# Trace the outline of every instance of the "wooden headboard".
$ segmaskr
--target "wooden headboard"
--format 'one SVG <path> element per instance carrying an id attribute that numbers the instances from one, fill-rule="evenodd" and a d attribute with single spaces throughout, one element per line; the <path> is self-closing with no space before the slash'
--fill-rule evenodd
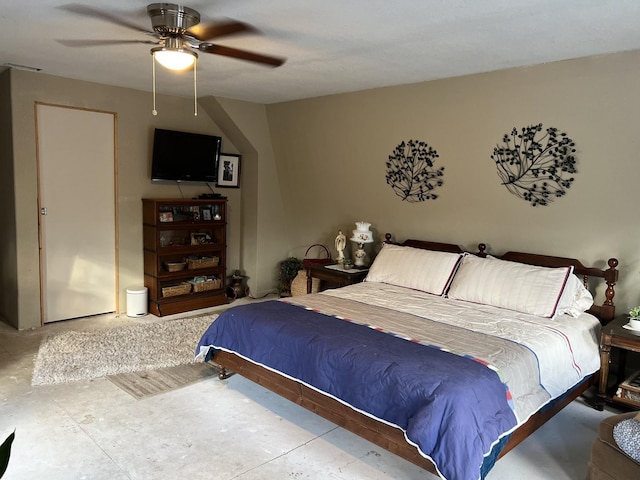
<path id="1" fill-rule="evenodd" d="M 602 305 L 593 305 L 588 312 L 596 316 L 604 326 L 615 317 L 615 306 L 613 300 L 615 293 L 615 286 L 618 279 L 618 259 L 610 258 L 607 263 L 608 269 L 603 269 L 584 266 L 581 261 L 574 258 L 561 257 L 520 252 L 510 251 L 502 255 L 492 255 L 495 257 L 504 260 L 546 267 L 560 267 L 573 266 L 575 275 L 582 277 L 585 287 L 589 288 L 589 278 L 603 279 L 606 284 L 605 299 Z M 391 233 L 386 233 L 384 242 L 424 249 L 457 253 L 463 253 L 464 249 L 454 244 L 409 239 L 401 243 L 393 242 Z M 487 244 L 479 243 L 477 255 L 486 257 Z"/>
<path id="2" fill-rule="evenodd" d="M 464 249 L 457 245 L 448 243 L 435 242 L 423 240 L 408 239 L 401 243 L 393 242 L 391 233 L 385 233 L 385 243 L 424 249 L 429 250 L 458 253 L 465 253 Z"/>

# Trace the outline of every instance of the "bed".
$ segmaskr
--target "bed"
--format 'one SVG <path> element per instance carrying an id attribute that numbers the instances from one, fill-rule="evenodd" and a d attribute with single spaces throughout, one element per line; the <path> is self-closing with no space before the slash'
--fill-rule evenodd
<path id="1" fill-rule="evenodd" d="M 221 314 L 203 335 L 195 352 L 199 358 L 219 364 L 222 380 L 233 371 L 443 478 L 451 480 L 474 480 L 485 477 L 495 462 L 597 381 L 600 366 L 598 350 L 599 328 L 613 318 L 618 260 L 609 258 L 606 268 L 586 267 L 576 259 L 512 252 L 499 256 L 488 255 L 484 244 L 471 254 L 452 244 L 413 240 L 396 245 L 388 236 L 363 283 L 318 293 L 234 307 Z M 604 302 L 596 306 L 587 287 L 597 288 L 594 280 L 604 283 Z"/>

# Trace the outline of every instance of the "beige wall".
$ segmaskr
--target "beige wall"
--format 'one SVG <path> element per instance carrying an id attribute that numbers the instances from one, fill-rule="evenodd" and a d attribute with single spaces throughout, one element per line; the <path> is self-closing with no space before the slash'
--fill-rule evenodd
<path id="1" fill-rule="evenodd" d="M 141 198 L 148 197 L 181 198 L 181 193 L 177 186 L 152 184 L 150 180 L 150 154 L 154 127 L 223 135 L 223 148 L 229 153 L 238 153 L 236 148 L 222 133 L 214 121 L 204 111 L 194 118 L 192 99 L 164 96 L 158 96 L 158 116 L 151 116 L 151 93 L 144 92 L 19 71 L 11 71 L 11 92 L 13 143 L 13 164 L 5 164 L 5 152 L 0 153 L 2 177 L 14 166 L 16 235 L 2 235 L 2 266 L 8 261 L 16 263 L 17 283 L 9 273 L 2 272 L 2 285 L 14 289 L 10 305 L 2 304 L 0 315 L 5 321 L 21 329 L 40 326 L 37 202 L 37 178 L 34 103 L 40 102 L 116 112 L 118 125 L 118 152 L 119 260 L 120 312 L 126 309 L 126 287 L 143 284 L 142 227 Z M 241 199 L 240 190 L 225 189 L 223 193 L 228 196 L 230 204 L 228 262 L 231 268 L 240 263 L 240 217 Z M 205 186 L 184 186 L 180 187 L 186 199 L 209 191 Z M 3 250 L 11 246 L 13 240 L 16 244 L 16 255 Z M 3 75 L 0 93 L 6 97 L 6 80 Z M 10 208 L 2 207 L 2 218 L 11 216 Z M 82 179 L 69 178 L 69 188 Z M 79 198 L 80 203 L 91 199 Z M 73 131 L 68 139 L 73 142 Z"/>
<path id="2" fill-rule="evenodd" d="M 192 99 L 159 96 L 157 117 L 150 116 L 151 94 L 20 71 L 0 74 L 0 95 L 11 104 L 11 141 L 0 146 L 0 196 L 7 199 L 0 211 L 8 229 L 0 237 L 0 270 L 1 274 L 0 317 L 21 329 L 40 325 L 38 268 L 34 101 L 117 112 L 118 138 L 120 237 L 120 309 L 125 309 L 125 287 L 142 283 L 142 235 L 140 199 L 144 197 L 180 197 L 175 186 L 152 185 L 149 180 L 149 159 L 153 126 L 223 135 L 223 151 L 243 154 L 241 189 L 224 189 L 230 200 L 229 267 L 246 270 L 253 294 L 260 295 L 274 286 L 277 262 L 289 255 L 303 256 L 307 245 L 320 242 L 332 247 L 338 228 L 350 232 L 358 220 L 370 221 L 379 241 L 387 230 L 400 239 L 414 237 L 458 243 L 469 249 L 485 241 L 496 254 L 511 249 L 577 257 L 602 267 L 611 255 L 620 258 L 622 272 L 616 300 L 621 312 L 640 302 L 640 294 L 635 289 L 640 262 L 640 225 L 636 211 L 635 184 L 640 174 L 635 120 L 640 109 L 640 97 L 636 93 L 640 69 L 640 51 L 404 86 L 393 87 L 266 106 L 209 97 L 200 99 L 200 116 L 192 116 Z M 548 206 L 534 208 L 501 186 L 490 156 L 494 147 L 510 129 L 540 122 L 566 132 L 577 142 L 578 175 L 567 195 Z M 385 181 L 387 157 L 402 140 L 425 140 L 441 154 L 436 165 L 445 167 L 444 185 L 438 189 L 439 199 L 409 204 L 397 197 Z M 0 111 L 1 135 L 7 136 L 6 101 Z M 202 193 L 202 187 L 182 187 L 186 198 Z"/>
<path id="3" fill-rule="evenodd" d="M 9 69 L 0 72 L 0 207 L 0 262 L 0 312 L 5 313 L 5 318 L 10 319 L 13 326 L 17 328 L 17 286 L 16 282 L 18 274 L 17 264 L 16 224 L 12 134 L 10 89 L 11 79 Z"/>
<path id="4" fill-rule="evenodd" d="M 616 299 L 620 313 L 640 302 L 640 292 L 637 288 L 640 259 L 640 226 L 636 185 L 640 176 L 640 137 L 637 133 L 637 118 L 640 107 L 638 84 L 640 77 L 640 52 L 629 52 L 404 86 L 392 87 L 267 106 L 267 110 L 286 213 L 290 221 L 292 246 L 298 250 L 317 241 L 332 246 L 338 229 L 353 230 L 355 221 L 364 220 L 372 223 L 379 241 L 385 232 L 392 232 L 400 240 L 412 237 L 457 243 L 472 250 L 478 242 L 486 242 L 494 253 L 517 250 L 575 257 L 603 268 L 611 255 L 620 259 L 621 278 Z M 578 174 L 566 196 L 545 207 L 535 207 L 509 193 L 501 184 L 490 156 L 504 134 L 522 126 L 539 123 L 565 131 L 577 144 Z M 444 185 L 438 189 L 439 199 L 407 204 L 385 182 L 386 159 L 402 140 L 423 139 L 440 153 L 436 166 L 445 166 Z"/>
<path id="5" fill-rule="evenodd" d="M 223 130 L 243 153 L 242 164 L 242 236 L 241 240 L 243 255 L 241 268 L 249 274 L 249 285 L 254 296 L 260 296 L 273 291 L 277 280 L 279 262 L 288 256 L 290 238 L 288 220 L 284 215 L 278 172 L 271 141 L 265 106 L 257 104 L 221 98 L 209 98 L 202 101 L 204 107 L 210 108 L 212 117 L 216 119 Z"/>

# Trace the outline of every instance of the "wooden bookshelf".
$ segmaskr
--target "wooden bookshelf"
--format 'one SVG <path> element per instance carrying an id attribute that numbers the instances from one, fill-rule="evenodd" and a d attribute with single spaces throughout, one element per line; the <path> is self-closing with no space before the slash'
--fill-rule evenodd
<path id="1" fill-rule="evenodd" d="M 158 316 L 168 315 L 228 303 L 225 293 L 226 283 L 226 221 L 227 204 L 225 199 L 143 199 L 143 236 L 145 285 L 149 291 L 149 312 Z"/>

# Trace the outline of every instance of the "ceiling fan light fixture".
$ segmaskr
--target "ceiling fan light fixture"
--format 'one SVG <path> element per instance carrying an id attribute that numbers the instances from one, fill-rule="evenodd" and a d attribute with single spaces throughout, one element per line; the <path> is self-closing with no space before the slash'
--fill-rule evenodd
<path id="1" fill-rule="evenodd" d="M 151 52 L 155 59 L 163 66 L 168 69 L 176 71 L 180 71 L 188 69 L 192 67 L 196 60 L 197 54 L 189 49 L 165 47 L 159 47 L 151 50 Z"/>
<path id="2" fill-rule="evenodd" d="M 175 71 L 180 71 L 193 67 L 194 79 L 194 115 L 197 115 L 197 75 L 196 71 L 198 54 L 194 52 L 179 38 L 172 36 L 165 38 L 162 46 L 151 49 L 152 59 L 153 100 L 153 107 L 152 114 L 157 116 L 156 103 L 156 69 L 155 67 L 156 61 L 166 68 Z"/>

